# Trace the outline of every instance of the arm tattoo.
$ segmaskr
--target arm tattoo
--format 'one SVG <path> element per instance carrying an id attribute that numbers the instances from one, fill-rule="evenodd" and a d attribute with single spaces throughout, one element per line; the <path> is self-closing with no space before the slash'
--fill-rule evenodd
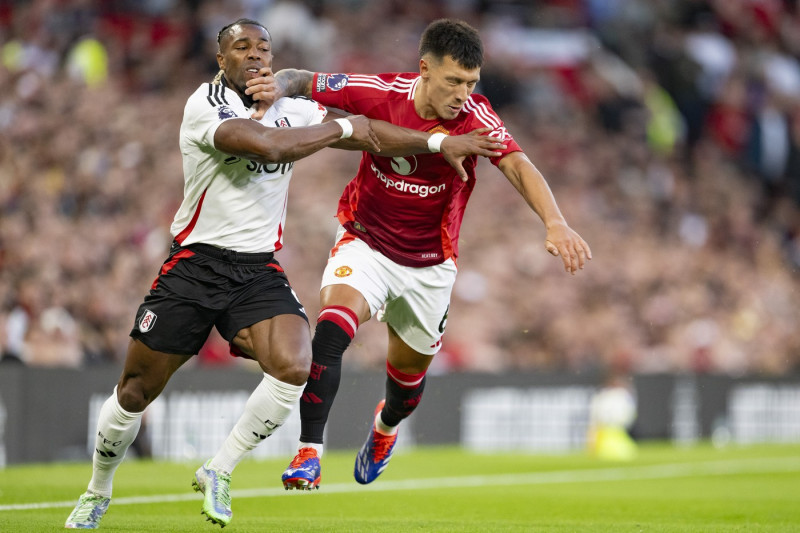
<path id="1" fill-rule="evenodd" d="M 313 77 L 313 73 L 305 70 L 289 69 L 283 69 L 274 75 L 281 95 L 286 96 L 302 96 L 311 97 L 311 90 Z"/>

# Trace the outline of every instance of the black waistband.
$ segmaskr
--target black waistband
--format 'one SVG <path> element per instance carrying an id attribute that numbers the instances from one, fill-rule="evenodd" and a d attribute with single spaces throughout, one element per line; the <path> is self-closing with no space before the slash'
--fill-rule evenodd
<path id="1" fill-rule="evenodd" d="M 269 263 L 274 261 L 274 254 L 270 252 L 266 253 L 245 253 L 200 243 L 196 243 L 183 247 L 201 255 L 228 262 L 242 264 L 256 264 Z"/>

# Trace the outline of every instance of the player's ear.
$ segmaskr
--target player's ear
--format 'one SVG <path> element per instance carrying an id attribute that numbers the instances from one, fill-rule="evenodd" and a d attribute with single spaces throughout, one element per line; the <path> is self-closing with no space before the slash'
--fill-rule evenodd
<path id="1" fill-rule="evenodd" d="M 423 58 L 421 58 L 419 62 L 419 68 L 420 74 L 423 79 L 427 79 L 429 75 L 429 66 L 427 61 Z"/>
<path id="2" fill-rule="evenodd" d="M 216 53 L 216 57 L 218 64 L 219 68 L 224 71 L 224 56 L 220 53 L 222 52 L 218 52 Z"/>

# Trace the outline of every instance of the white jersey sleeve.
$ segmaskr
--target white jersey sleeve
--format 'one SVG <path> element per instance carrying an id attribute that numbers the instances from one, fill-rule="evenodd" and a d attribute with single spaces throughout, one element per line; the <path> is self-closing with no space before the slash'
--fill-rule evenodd
<path id="1" fill-rule="evenodd" d="M 286 215 L 289 182 L 291 178 L 293 163 L 273 164 L 258 163 L 216 150 L 213 137 L 221 123 L 235 119 L 250 119 L 251 112 L 234 91 L 222 85 L 204 84 L 187 100 L 180 132 L 180 146 L 183 160 L 184 180 L 184 198 L 171 227 L 171 232 L 177 242 L 185 246 L 200 242 L 242 252 L 271 252 L 281 248 Z M 316 102 L 302 98 L 282 98 L 272 105 L 260 123 L 266 127 L 300 127 L 321 123 L 327 111 Z"/>
<path id="2" fill-rule="evenodd" d="M 300 96 L 284 98 L 279 100 L 270 108 L 261 121 L 261 123 L 268 127 L 281 127 L 304 126 L 316 125 L 321 123 L 327 114 L 327 109 L 316 101 Z M 289 116 L 293 116 L 295 121 L 299 121 L 299 123 L 288 123 Z"/>
<path id="3" fill-rule="evenodd" d="M 205 145 L 214 149 L 214 134 L 221 123 L 229 119 L 238 118 L 250 119 L 250 112 L 234 92 L 222 85 L 204 84 L 191 96 L 187 102 L 184 114 L 184 127 L 182 127 L 182 137 L 185 131 L 186 141 L 200 147 Z"/>

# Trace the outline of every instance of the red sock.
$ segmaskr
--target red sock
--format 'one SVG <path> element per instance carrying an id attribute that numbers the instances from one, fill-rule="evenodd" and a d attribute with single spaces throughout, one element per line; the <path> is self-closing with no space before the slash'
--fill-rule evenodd
<path id="1" fill-rule="evenodd" d="M 426 372 L 414 374 L 408 374 L 395 369 L 387 360 L 386 402 L 381 413 L 381 420 L 388 426 L 396 426 L 413 412 L 421 400 L 425 385 Z"/>

